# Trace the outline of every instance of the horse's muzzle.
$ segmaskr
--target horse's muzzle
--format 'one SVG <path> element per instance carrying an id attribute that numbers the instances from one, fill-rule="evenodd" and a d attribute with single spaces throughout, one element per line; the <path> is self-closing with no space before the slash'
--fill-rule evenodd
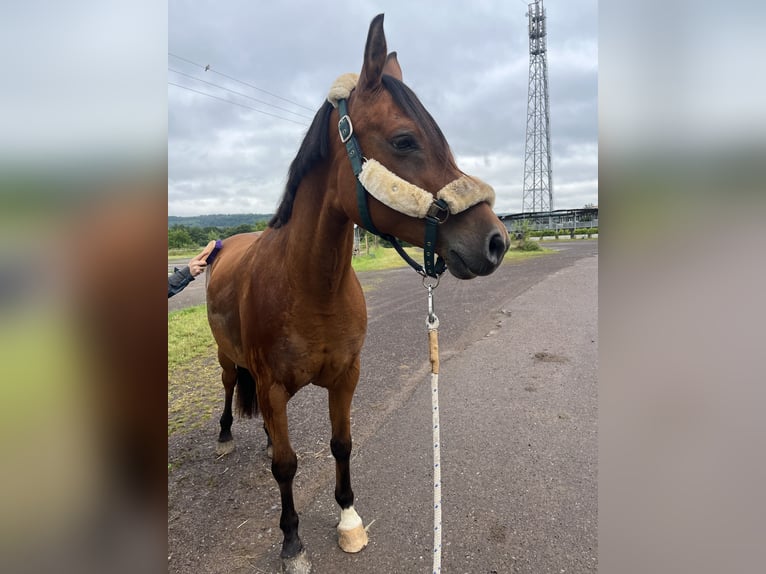
<path id="1" fill-rule="evenodd" d="M 509 237 L 501 223 L 502 229 L 494 227 L 480 237 L 475 236 L 467 241 L 459 240 L 450 245 L 444 254 L 447 267 L 451 274 L 459 279 L 471 279 L 477 276 L 485 276 L 494 272 L 501 263 L 510 244 Z"/>

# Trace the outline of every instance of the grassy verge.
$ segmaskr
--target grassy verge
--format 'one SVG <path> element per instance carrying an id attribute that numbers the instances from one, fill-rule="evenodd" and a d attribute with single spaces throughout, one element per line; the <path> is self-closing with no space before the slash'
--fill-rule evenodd
<path id="1" fill-rule="evenodd" d="M 503 262 L 504 264 L 510 262 L 519 261 L 555 253 L 555 250 L 546 248 L 542 246 L 539 250 L 533 251 L 524 251 L 514 246 L 506 252 Z"/>
<path id="2" fill-rule="evenodd" d="M 358 256 L 352 258 L 352 267 L 356 272 L 383 270 L 408 266 L 393 248 L 389 248 L 377 247 L 370 250 L 370 254 Z M 406 247 L 405 252 L 417 261 L 422 260 L 423 249 L 414 247 Z"/>
<path id="3" fill-rule="evenodd" d="M 197 358 L 215 348 L 214 341 L 207 322 L 206 306 L 204 304 L 168 313 L 168 370 L 170 375 L 172 371 L 185 367 L 190 360 Z"/>
<path id="4" fill-rule="evenodd" d="M 220 382 L 220 370 L 215 355 L 215 344 L 207 322 L 206 307 L 205 304 L 168 313 L 168 435 L 181 431 L 198 427 L 216 413 L 222 406 L 223 387 Z"/>
<path id="5" fill-rule="evenodd" d="M 352 260 L 352 267 L 358 272 L 379 270 L 406 267 L 406 263 L 393 248 L 385 248 L 380 247 L 371 251 L 370 255 L 355 257 Z M 523 260 L 556 252 L 541 246 L 541 249 L 533 252 L 520 250 L 514 247 L 505 253 L 504 262 L 511 261 Z M 423 257 L 423 249 L 414 247 L 409 247 L 404 250 L 418 262 L 422 263 Z"/>
<path id="6" fill-rule="evenodd" d="M 190 259 L 195 256 L 202 251 L 203 247 L 192 249 L 172 249 L 168 250 L 168 260 L 183 259 Z"/>

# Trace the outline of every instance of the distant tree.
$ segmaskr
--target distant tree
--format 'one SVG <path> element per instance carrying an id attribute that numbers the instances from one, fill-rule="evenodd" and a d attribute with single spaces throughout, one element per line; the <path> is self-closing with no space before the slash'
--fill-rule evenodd
<path id="1" fill-rule="evenodd" d="M 223 230 L 223 236 L 228 237 L 236 234 L 247 233 L 254 231 L 254 226 L 251 224 L 241 224 L 234 227 L 229 227 Z"/>
<path id="2" fill-rule="evenodd" d="M 216 227 L 220 229 L 237 226 L 244 223 L 252 224 L 261 220 L 269 220 L 272 216 L 268 214 L 252 214 L 219 214 L 192 216 L 185 217 L 177 216 L 168 216 L 168 228 L 173 227 L 175 225 L 184 225 L 190 227 L 201 227 L 203 228 Z"/>
<path id="3" fill-rule="evenodd" d="M 532 231 L 530 222 L 527 218 L 522 220 L 518 220 L 514 223 L 513 228 L 512 234 L 514 239 L 522 242 L 526 241 Z"/>
<path id="4" fill-rule="evenodd" d="M 168 248 L 173 249 L 192 247 L 195 245 L 189 232 L 184 226 L 173 226 L 168 232 Z"/>
<path id="5" fill-rule="evenodd" d="M 190 227 L 188 231 L 190 236 L 193 243 L 200 246 L 206 245 L 209 240 L 208 235 L 203 228 L 194 226 L 195 227 Z"/>
<path id="6" fill-rule="evenodd" d="M 215 226 L 208 225 L 202 228 L 204 235 L 204 239 L 202 244 L 205 245 L 210 241 L 219 239 L 223 237 L 221 229 Z"/>

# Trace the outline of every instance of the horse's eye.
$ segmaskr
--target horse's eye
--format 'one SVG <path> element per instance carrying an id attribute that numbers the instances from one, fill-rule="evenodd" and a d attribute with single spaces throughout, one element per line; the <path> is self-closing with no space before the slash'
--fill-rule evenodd
<path id="1" fill-rule="evenodd" d="M 401 135 L 393 138 L 390 143 L 394 149 L 399 152 L 406 152 L 413 151 L 419 149 L 417 142 L 413 136 L 409 135 Z"/>

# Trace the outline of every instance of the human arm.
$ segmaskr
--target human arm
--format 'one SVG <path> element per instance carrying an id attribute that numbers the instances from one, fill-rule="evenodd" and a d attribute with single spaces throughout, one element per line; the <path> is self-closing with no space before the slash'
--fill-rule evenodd
<path id="1" fill-rule="evenodd" d="M 183 290 L 194 278 L 191 270 L 189 266 L 185 266 L 181 268 L 176 268 L 174 274 L 168 277 L 168 298 L 169 298 Z"/>

